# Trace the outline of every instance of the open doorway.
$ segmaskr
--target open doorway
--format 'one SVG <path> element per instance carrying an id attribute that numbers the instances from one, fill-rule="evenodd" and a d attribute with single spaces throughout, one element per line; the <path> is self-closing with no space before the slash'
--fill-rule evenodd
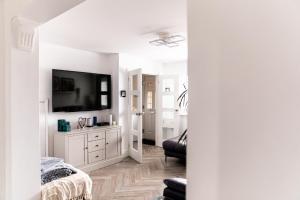
<path id="1" fill-rule="evenodd" d="M 156 108 L 158 107 L 156 90 L 157 86 L 157 81 L 159 78 L 157 75 L 143 74 L 142 69 L 138 69 L 129 72 L 129 112 L 129 123 L 130 127 L 129 130 L 130 155 L 132 158 L 142 164 L 143 156 L 146 152 L 153 151 L 151 150 L 157 143 L 157 117 Z"/>
<path id="2" fill-rule="evenodd" d="M 143 98 L 142 102 L 143 116 L 143 124 L 142 122 L 143 129 L 142 127 L 143 133 L 143 144 L 150 145 L 155 145 L 156 133 L 156 106 L 155 108 L 156 102 L 156 77 L 155 75 L 151 75 L 143 74 L 142 78 L 143 84 L 143 95 L 142 93 Z"/>
<path id="3" fill-rule="evenodd" d="M 180 81 L 181 83 L 179 74 L 167 75 L 158 75 L 144 74 L 142 69 L 138 69 L 129 72 L 129 123 L 130 127 L 129 130 L 130 156 L 135 160 L 141 163 L 145 155 L 150 152 L 155 155 L 156 150 L 153 149 L 160 149 L 162 152 L 163 142 L 169 140 L 178 140 L 178 138 L 184 131 L 180 130 L 187 127 L 180 128 L 183 121 L 180 110 L 178 100 L 180 88 L 179 90 Z"/>
<path id="4" fill-rule="evenodd" d="M 50 103 L 52 98 L 49 83 L 51 86 L 51 79 L 47 75 L 51 66 L 62 68 L 65 67 L 69 70 L 74 70 L 94 73 L 101 69 L 101 73 L 112 73 L 116 81 L 114 86 L 118 86 L 118 84 L 123 82 L 122 79 L 127 80 L 117 70 L 120 66 L 113 67 L 104 60 L 109 56 L 101 54 L 109 52 L 120 52 L 123 45 L 131 48 L 127 52 L 140 53 L 144 49 L 148 49 L 142 55 L 157 60 L 169 60 L 172 58 L 185 58 L 186 54 L 177 48 L 185 48 L 184 43 L 176 48 L 169 48 L 168 46 L 156 47 L 151 46 L 149 42 L 158 39 L 157 33 L 151 33 L 144 38 L 141 32 L 156 30 L 171 32 L 163 35 L 177 36 L 182 31 L 181 27 L 185 27 L 185 24 L 180 23 L 184 18 L 184 5 L 175 5 L 173 1 L 170 9 L 170 2 L 162 3 L 158 2 L 153 5 L 153 2 L 141 1 L 134 3 L 134 6 L 128 6 L 128 1 L 121 6 L 117 3 L 123 10 L 116 9 L 115 2 L 111 1 L 104 2 L 94 1 L 86 1 L 83 5 L 75 8 L 71 11 L 55 19 L 42 29 L 39 30 L 39 48 L 42 52 L 39 56 L 39 64 L 44 66 L 40 68 L 41 77 L 40 75 L 41 82 L 46 84 L 40 84 L 40 98 L 45 100 L 49 96 Z M 120 84 L 119 88 L 112 90 L 115 92 L 114 99 L 117 103 L 113 105 L 117 112 L 115 116 L 121 116 L 127 119 L 127 111 L 123 113 L 121 108 L 118 107 L 118 101 L 125 101 L 129 98 L 118 98 L 118 89 L 123 88 L 125 84 Z M 50 120 L 51 125 L 48 126 L 52 136 L 56 133 L 57 121 L 50 112 Z M 63 113 L 61 116 L 73 122 L 76 129 L 77 117 L 74 113 Z M 172 11 L 170 17 L 159 17 L 155 20 L 151 22 L 147 19 L 155 13 L 159 16 L 164 16 L 167 9 Z M 160 30 L 174 22 L 179 28 L 176 30 Z M 147 12 L 141 12 L 138 17 L 129 14 L 135 13 L 125 7 L 135 10 L 144 10 L 146 4 Z M 53 154 L 54 144 L 52 137 L 50 136 L 49 144 L 50 154 Z M 128 143 L 123 142 L 122 149 L 126 156 L 128 152 Z M 124 122 L 123 126 L 125 131 L 122 139 L 127 137 L 128 124 Z M 114 24 L 104 31 L 103 27 L 107 27 L 107 19 L 110 19 L 109 24 Z M 40 168 L 39 162 L 35 162 L 36 168 Z M 139 33 L 135 35 L 126 34 L 127 29 L 129 33 Z M 140 39 L 142 38 L 144 46 L 140 46 Z M 147 26 L 150 30 L 140 30 Z M 99 31 L 94 31 L 95 27 L 99 27 Z M 34 172 L 38 177 L 40 171 Z M 152 28 L 151 24 L 159 24 Z M 112 16 L 102 16 L 104 13 Z M 139 66 L 144 66 L 145 64 L 138 63 Z M 115 16 L 119 16 L 123 19 L 120 23 L 120 18 Z M 117 65 L 119 61 L 112 61 Z M 36 77 L 37 73 L 30 73 Z M 19 78 L 19 74 L 13 74 L 15 76 Z M 84 113 L 93 116 L 93 113 Z M 136 135 L 134 135 L 134 141 L 136 141 Z M 39 141 L 33 138 L 33 142 Z M 53 7 L 51 6 L 42 7 L 44 8 Z M 24 58 L 24 53 L 22 52 L 22 58 Z M 100 7 L 104 12 L 99 11 Z M 32 55 L 28 55 L 30 60 Z M 37 178 L 35 182 L 40 182 Z M 135 26 L 130 25 L 134 22 Z M 31 170 L 28 174 L 32 175 Z M 111 34 L 117 34 L 115 37 Z M 117 38 L 112 41 L 111 38 Z M 31 84 L 34 81 L 27 82 Z M 58 10 L 62 10 L 61 6 Z M 37 97 L 37 93 L 33 97 Z M 31 141 L 29 137 L 27 141 Z M 78 149 L 83 149 L 79 146 Z M 95 176 L 95 179 L 100 179 Z M 99 192 L 99 189 L 94 190 Z M 97 198 L 100 195 L 96 194 Z M 74 35 L 72 33 L 79 33 Z M 156 67 L 158 65 L 151 65 Z M 92 28 L 92 31 L 88 28 Z"/>

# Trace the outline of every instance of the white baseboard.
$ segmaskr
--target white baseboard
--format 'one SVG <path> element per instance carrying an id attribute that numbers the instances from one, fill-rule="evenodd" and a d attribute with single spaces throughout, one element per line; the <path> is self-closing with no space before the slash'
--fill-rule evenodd
<path id="1" fill-rule="evenodd" d="M 102 161 L 95 163 L 87 165 L 81 168 L 78 168 L 81 170 L 88 173 L 89 172 L 102 168 L 107 167 L 107 166 L 115 164 L 120 162 L 127 158 L 129 156 L 129 152 L 127 151 L 125 152 L 120 156 L 109 160 Z"/>

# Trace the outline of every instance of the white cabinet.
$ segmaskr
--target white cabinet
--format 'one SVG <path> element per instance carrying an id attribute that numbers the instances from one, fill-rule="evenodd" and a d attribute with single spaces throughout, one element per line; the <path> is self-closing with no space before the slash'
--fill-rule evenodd
<path id="1" fill-rule="evenodd" d="M 105 154 L 104 152 L 106 151 L 102 150 L 100 150 L 93 152 L 89 153 L 89 157 L 88 155 L 89 160 L 89 164 L 95 163 L 96 162 L 101 161 L 105 159 Z"/>
<path id="2" fill-rule="evenodd" d="M 110 159 L 115 157 L 119 155 L 119 150 L 120 146 L 119 139 L 119 134 L 118 130 L 114 129 L 115 130 L 110 130 L 106 132 L 106 159 Z"/>
<path id="3" fill-rule="evenodd" d="M 92 141 L 88 142 L 88 151 L 89 153 L 92 152 L 101 150 L 105 149 L 105 139 L 101 139 L 101 140 Z"/>
<path id="4" fill-rule="evenodd" d="M 105 132 L 107 131 L 103 130 L 99 130 L 97 131 L 88 133 L 87 138 L 88 136 L 88 140 L 89 142 L 92 141 L 103 139 L 105 139 Z"/>
<path id="5" fill-rule="evenodd" d="M 80 135 L 76 136 L 72 136 L 68 137 L 68 148 L 67 146 L 68 154 L 68 161 L 70 164 L 71 162 L 73 166 L 78 167 L 85 165 L 85 136 L 83 135 Z"/>
<path id="6" fill-rule="evenodd" d="M 94 169 L 114 163 L 114 159 L 117 162 L 121 155 L 121 134 L 120 127 L 116 126 L 109 126 L 111 127 L 92 128 L 88 128 L 81 130 L 74 130 L 70 132 L 65 133 L 61 132 L 57 132 L 54 136 L 54 157 L 64 158 L 65 162 L 70 164 L 81 169 L 88 171 L 89 168 Z"/>

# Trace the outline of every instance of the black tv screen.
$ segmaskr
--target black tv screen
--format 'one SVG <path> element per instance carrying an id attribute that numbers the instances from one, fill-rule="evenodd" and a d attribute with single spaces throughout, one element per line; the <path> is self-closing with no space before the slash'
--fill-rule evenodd
<path id="1" fill-rule="evenodd" d="M 89 111 L 109 109 L 111 108 L 111 75 L 90 73 L 70 71 L 52 69 L 52 112 L 68 112 Z"/>

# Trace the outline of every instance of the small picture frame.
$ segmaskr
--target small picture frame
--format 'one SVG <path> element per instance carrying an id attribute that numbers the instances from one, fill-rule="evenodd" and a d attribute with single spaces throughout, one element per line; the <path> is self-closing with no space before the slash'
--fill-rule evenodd
<path id="1" fill-rule="evenodd" d="M 122 97 L 126 97 L 126 91 L 125 90 L 121 90 L 120 93 L 121 98 Z"/>

